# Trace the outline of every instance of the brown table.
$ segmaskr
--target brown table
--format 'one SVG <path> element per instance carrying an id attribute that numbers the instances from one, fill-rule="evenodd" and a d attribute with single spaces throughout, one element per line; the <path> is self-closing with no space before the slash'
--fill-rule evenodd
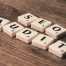
<path id="1" fill-rule="evenodd" d="M 38 48 L 32 47 L 31 44 L 27 44 L 21 41 L 16 39 L 15 37 L 13 38 L 12 38 L 3 32 L 0 32 L 0 66 L 66 66 L 66 57 L 62 59 L 61 59 L 56 56 L 52 54 L 47 51 L 42 50 Z M 29 12 L 39 17 L 44 18 L 53 22 L 54 23 L 56 23 L 66 28 L 66 0 L 0 0 L 0 16 L 4 18 L 10 19 L 12 21 L 17 21 L 17 16 L 18 16 L 25 13 Z M 61 40 L 62 40 L 66 42 L 66 36 L 60 39 Z"/>

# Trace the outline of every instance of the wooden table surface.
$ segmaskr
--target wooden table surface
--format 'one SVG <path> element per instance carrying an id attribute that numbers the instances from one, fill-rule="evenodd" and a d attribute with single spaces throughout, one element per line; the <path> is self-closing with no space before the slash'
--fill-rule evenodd
<path id="1" fill-rule="evenodd" d="M 12 38 L 3 32 L 0 32 L 0 66 L 66 66 L 66 57 L 62 59 L 61 59 L 56 56 L 52 54 L 47 51 L 45 51 L 35 47 L 32 47 L 31 44 L 27 44 L 21 41 L 16 39 L 15 37 L 13 38 Z M 44 18 L 53 22 L 54 23 L 56 23 L 66 28 L 66 0 L 0 0 L 0 17 L 6 18 L 12 21 L 17 21 L 17 16 L 18 16 L 25 13 L 29 12 L 39 17 Z M 65 42 L 66 42 L 66 36 L 60 39 L 61 40 Z"/>

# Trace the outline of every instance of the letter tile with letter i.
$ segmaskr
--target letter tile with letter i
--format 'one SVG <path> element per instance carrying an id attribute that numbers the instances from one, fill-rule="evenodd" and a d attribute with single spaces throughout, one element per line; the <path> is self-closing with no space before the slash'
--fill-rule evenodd
<path id="1" fill-rule="evenodd" d="M 11 22 L 9 21 L 11 20 L 5 19 L 0 17 L 0 31 L 3 31 L 3 26 Z"/>
<path id="2" fill-rule="evenodd" d="M 47 28 L 46 27 L 45 33 L 50 36 L 56 39 L 58 39 L 66 34 L 66 29 L 56 24 L 51 26 Z"/>
<path id="3" fill-rule="evenodd" d="M 24 28 L 24 27 L 19 24 L 15 22 L 13 22 L 4 26 L 3 27 L 3 31 L 12 37 L 17 35 L 16 34 L 16 33 Z"/>
<path id="4" fill-rule="evenodd" d="M 49 52 L 52 53 L 57 56 L 61 58 L 65 55 L 66 55 L 66 43 L 62 41 L 58 40 L 60 41 L 58 41 L 53 44 L 49 46 Z"/>
<path id="5" fill-rule="evenodd" d="M 24 28 L 24 29 L 20 31 L 17 33 L 16 34 L 16 38 L 27 43 L 30 43 L 34 37 L 36 37 L 38 34 L 39 33 L 33 30 L 28 28 Z"/>
<path id="6" fill-rule="evenodd" d="M 32 40 L 32 45 L 39 48 L 46 50 L 49 48 L 49 44 L 50 45 L 54 42 L 54 38 L 48 36 L 43 34 L 40 34 Z"/>
<path id="7" fill-rule="evenodd" d="M 50 26 L 52 23 L 53 22 L 40 18 L 38 18 L 38 19 L 31 23 L 31 28 L 35 29 L 41 32 L 44 32 L 46 28 Z"/>
<path id="8" fill-rule="evenodd" d="M 19 22 L 26 26 L 30 26 L 31 24 L 31 22 L 35 21 L 38 17 L 35 16 L 30 13 L 26 13 L 26 14 L 19 16 L 18 17 L 18 22 Z"/>

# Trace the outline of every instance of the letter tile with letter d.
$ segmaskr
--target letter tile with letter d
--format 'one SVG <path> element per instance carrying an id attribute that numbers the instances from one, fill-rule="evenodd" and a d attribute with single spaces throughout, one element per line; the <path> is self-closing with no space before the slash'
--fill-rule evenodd
<path id="1" fill-rule="evenodd" d="M 40 34 L 32 40 L 32 45 L 42 49 L 46 50 L 50 47 L 48 46 L 50 45 L 54 42 L 54 38 L 48 36 L 46 35 Z"/>
<path id="2" fill-rule="evenodd" d="M 47 28 L 46 27 L 45 33 L 50 36 L 56 39 L 60 38 L 61 37 L 66 34 L 66 29 L 56 24 L 51 26 Z"/>
<path id="3" fill-rule="evenodd" d="M 58 40 L 60 41 L 58 41 L 53 44 L 49 46 L 49 52 L 50 52 L 61 58 L 66 54 L 66 43 L 62 41 Z"/>
<path id="4" fill-rule="evenodd" d="M 37 19 L 38 18 L 30 13 L 26 13 L 26 14 L 19 16 L 18 17 L 18 22 L 19 22 L 26 26 L 30 26 L 33 21 Z"/>
<path id="5" fill-rule="evenodd" d="M 12 37 L 17 35 L 15 34 L 22 29 L 24 28 L 24 27 L 15 22 L 13 22 L 4 26 L 3 27 L 3 31 Z"/>
<path id="6" fill-rule="evenodd" d="M 24 28 L 24 29 L 20 31 L 17 33 L 16 34 L 16 38 L 23 41 L 27 43 L 30 43 L 34 37 L 36 37 L 38 34 L 39 33 L 33 30 L 28 28 Z"/>
<path id="7" fill-rule="evenodd" d="M 3 29 L 3 26 L 11 22 L 9 21 L 11 20 L 5 19 L 0 17 L 0 31 L 4 30 Z"/>

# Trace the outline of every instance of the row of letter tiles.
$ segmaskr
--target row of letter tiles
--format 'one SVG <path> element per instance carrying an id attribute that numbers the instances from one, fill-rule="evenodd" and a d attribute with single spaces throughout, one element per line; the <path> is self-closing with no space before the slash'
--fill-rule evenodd
<path id="1" fill-rule="evenodd" d="M 19 22 L 25 26 L 30 26 L 31 24 L 31 28 L 32 28 L 36 30 L 29 29 L 30 28 L 25 28 L 21 25 L 16 22 L 14 22 L 10 23 L 10 20 L 4 19 L 5 18 L 0 18 L 0 31 L 2 31 L 2 30 L 6 33 L 12 37 L 16 36 L 16 38 L 20 40 L 26 42 L 24 43 L 28 43 L 32 42 L 32 45 L 42 49 L 47 50 L 49 47 L 49 52 L 50 52 L 58 56 L 59 57 L 63 57 L 66 53 L 66 48 L 65 50 L 66 46 L 66 43 L 65 43 L 61 41 L 59 41 L 55 42 L 55 39 L 59 39 L 61 37 L 66 34 L 66 29 L 61 26 L 57 24 L 52 25 L 52 22 L 41 18 L 39 18 L 29 13 L 19 16 L 18 17 L 18 22 Z M 44 32 L 45 34 L 41 34 L 36 31 L 35 30 L 41 31 L 39 32 Z M 45 35 L 46 33 L 48 35 Z"/>
<path id="2" fill-rule="evenodd" d="M 31 25 L 31 28 L 35 29 L 36 30 L 40 31 L 40 32 L 45 32 L 46 34 L 56 39 L 59 39 L 61 37 L 66 34 L 66 29 L 56 24 L 55 25 L 52 25 L 52 22 L 41 18 L 39 18 L 29 13 L 25 14 L 24 15 L 18 16 L 18 22 L 19 22 L 25 26 L 28 26 Z M 52 25 L 52 26 L 51 26 Z"/>
<path id="3" fill-rule="evenodd" d="M 29 43 L 32 42 L 32 45 L 41 48 L 41 49 L 47 50 L 49 48 L 49 52 L 53 53 L 54 54 L 57 55 L 57 56 L 62 57 L 64 56 L 65 53 L 66 53 L 66 49 L 65 48 L 66 48 L 66 46 L 65 43 L 62 42 L 62 41 L 58 41 L 58 42 L 54 43 L 54 38 L 47 36 L 48 35 L 40 34 L 38 35 L 38 32 L 35 31 L 31 29 L 22 27 L 22 26 L 20 27 L 20 25 L 15 22 L 8 24 L 3 27 L 3 31 L 11 36 L 13 36 L 16 35 L 16 38 L 20 40 L 21 40 L 27 43 Z M 21 31 L 19 31 L 20 29 Z M 19 32 L 17 32 L 18 30 Z M 9 32 L 11 33 L 9 34 Z M 53 42 L 54 44 L 52 44 Z M 7 31 L 10 30 L 10 31 Z M 17 28 L 19 28 L 17 29 Z M 60 45 L 60 44 L 62 44 Z M 20 27 L 20 28 L 19 27 Z M 61 42 L 62 42 L 62 43 Z M 52 44 L 52 45 L 51 44 Z M 59 46 L 59 47 L 58 46 Z"/>

